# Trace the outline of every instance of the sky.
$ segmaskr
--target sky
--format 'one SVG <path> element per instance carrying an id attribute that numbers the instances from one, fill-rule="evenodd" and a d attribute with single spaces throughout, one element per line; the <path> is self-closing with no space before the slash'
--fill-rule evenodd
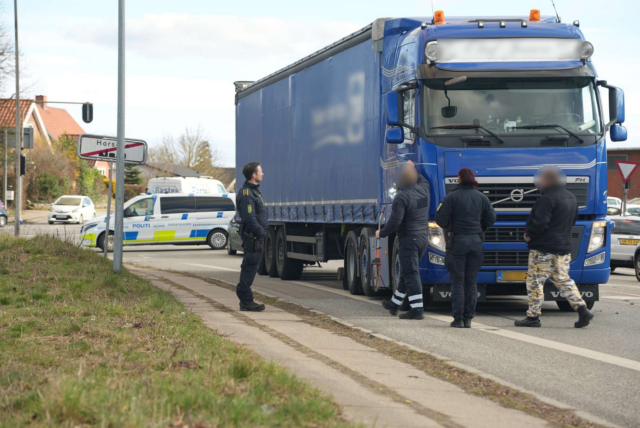
<path id="1" fill-rule="evenodd" d="M 320 2 L 245 0 L 239 2 L 215 0 L 126 0 L 126 138 L 145 139 L 152 148 L 167 135 L 177 136 L 187 128 L 202 127 L 214 147 L 220 151 L 224 167 L 235 165 L 234 81 L 259 79 L 367 25 L 379 17 L 432 17 L 432 6 L 429 0 L 382 1 L 324 0 Z M 25 57 L 21 61 L 24 84 L 31 88 L 27 96 L 46 95 L 50 101 L 88 101 L 94 103 L 94 121 L 90 124 L 82 123 L 80 106 L 65 107 L 88 133 L 116 135 L 117 118 L 117 1 L 56 0 L 18 0 L 20 49 Z M 617 145 L 639 146 L 640 84 L 637 74 L 640 70 L 640 31 L 638 21 L 640 2 L 629 0 L 554 0 L 563 22 L 579 20 L 585 36 L 595 47 L 593 58 L 599 77 L 625 90 L 628 141 Z M 446 16 L 528 15 L 529 9 L 538 8 L 544 16 L 554 14 L 551 0 L 433 0 L 435 10 L 444 10 Z M 0 0 L 0 18 L 13 33 L 13 1 Z"/>

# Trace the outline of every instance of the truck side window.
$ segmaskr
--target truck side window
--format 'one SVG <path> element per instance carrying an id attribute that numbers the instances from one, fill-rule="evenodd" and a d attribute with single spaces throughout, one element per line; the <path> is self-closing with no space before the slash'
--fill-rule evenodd
<path id="1" fill-rule="evenodd" d="M 402 92 L 403 105 L 404 117 L 404 122 L 410 126 L 415 127 L 416 101 L 416 89 L 406 90 L 407 91 Z M 405 135 L 405 139 L 410 140 L 414 140 L 415 136 L 410 129 L 405 127 L 404 130 Z"/>

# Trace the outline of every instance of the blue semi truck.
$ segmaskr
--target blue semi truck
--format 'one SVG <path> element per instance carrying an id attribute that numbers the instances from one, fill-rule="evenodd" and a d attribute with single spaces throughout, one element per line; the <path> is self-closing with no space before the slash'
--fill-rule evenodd
<path id="1" fill-rule="evenodd" d="M 444 196 L 455 188 L 460 167 L 469 167 L 476 173 L 480 191 L 489 197 L 499 217 L 485 235 L 484 262 L 478 280 L 481 301 L 488 295 L 524 295 L 528 250 L 522 238 L 527 215 L 540 195 L 534 184 L 534 174 L 543 166 L 554 165 L 566 172 L 568 189 L 576 195 L 580 214 L 572 233 L 572 259 L 570 273 L 591 307 L 598 298 L 598 284 L 608 282 L 611 223 L 606 219 L 607 190 L 606 135 L 613 141 L 626 141 L 623 91 L 598 78 L 591 57 L 594 49 L 581 32 L 579 22 L 562 23 L 557 16 L 543 17 L 534 9 L 528 17 L 445 17 L 441 10 L 429 18 L 379 19 L 359 31 L 260 80 L 236 82 L 236 147 L 237 183 L 244 182 L 240 167 L 251 161 L 260 161 L 266 174 L 262 187 L 270 225 L 261 273 L 287 280 L 299 279 L 305 265 L 344 259 L 343 284 L 352 294 L 380 295 L 395 287 L 399 278 L 398 240 L 393 236 L 380 240 L 380 268 L 371 264 L 376 257 L 375 230 L 388 219 L 396 190 L 396 171 L 407 160 L 412 160 L 431 184 L 431 220 Z M 450 300 L 449 274 L 444 266 L 445 232 L 432 221 L 429 228 L 429 248 L 421 263 L 420 273 L 426 300 Z M 545 300 L 555 300 L 563 311 L 571 309 L 553 286 L 545 288 Z"/>

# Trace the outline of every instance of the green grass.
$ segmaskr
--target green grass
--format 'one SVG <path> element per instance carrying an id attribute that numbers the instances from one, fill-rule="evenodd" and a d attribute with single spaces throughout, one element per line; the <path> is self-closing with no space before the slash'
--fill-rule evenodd
<path id="1" fill-rule="evenodd" d="M 38 237 L 28 241 L 0 235 L 0 427 L 35 426 L 96 426 L 117 427 L 190 426 L 194 427 L 235 426 L 314 426 L 323 427 L 346 426 L 331 399 L 297 379 L 282 368 L 259 358 L 256 354 L 215 334 L 168 293 L 153 287 L 150 283 L 127 272 L 117 276 L 111 273 L 111 264 L 94 252 L 81 250 L 67 243 L 48 237 Z"/>

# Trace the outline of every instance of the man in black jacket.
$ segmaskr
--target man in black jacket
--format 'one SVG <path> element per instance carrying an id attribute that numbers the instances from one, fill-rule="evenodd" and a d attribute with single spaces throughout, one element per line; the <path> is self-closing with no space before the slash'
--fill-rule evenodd
<path id="1" fill-rule="evenodd" d="M 240 311 L 261 311 L 265 309 L 264 304 L 258 304 L 254 302 L 251 287 L 260 264 L 262 260 L 264 247 L 263 243 L 268 229 L 267 214 L 266 207 L 258 185 L 262 181 L 264 174 L 259 162 L 251 162 L 243 167 L 243 174 L 246 179 L 245 183 L 238 193 L 236 199 L 237 210 L 241 218 L 240 232 L 243 244 L 243 258 L 239 283 L 237 284 L 236 293 L 240 301 Z"/>
<path id="2" fill-rule="evenodd" d="M 399 243 L 399 252 L 401 271 L 401 278 L 391 300 L 384 300 L 382 304 L 392 315 L 396 315 L 403 300 L 406 296 L 411 309 L 408 313 L 400 315 L 400 319 L 424 319 L 423 291 L 419 271 L 420 261 L 427 248 L 429 206 L 430 200 L 429 183 L 415 168 L 413 162 L 408 161 L 402 168 L 398 182 L 398 187 L 403 190 L 395 196 L 392 206 L 392 214 L 382 230 L 376 232 L 376 238 L 386 237 L 395 232 Z"/>
<path id="3" fill-rule="evenodd" d="M 478 185 L 473 173 L 469 168 L 461 168 L 458 175 L 458 186 L 454 191 L 446 195 L 438 209 L 436 216 L 436 222 L 441 228 L 446 229 L 449 236 L 445 264 L 450 274 L 453 323 L 450 327 L 459 328 L 471 328 L 471 320 L 475 315 L 477 300 L 477 277 L 483 262 L 483 234 L 496 221 L 496 215 L 488 197 L 476 189 Z"/>
<path id="4" fill-rule="evenodd" d="M 545 168 L 540 173 L 540 188 L 542 195 L 535 204 L 527 221 L 524 238 L 530 250 L 529 257 L 529 267 L 526 280 L 529 303 L 526 319 L 515 321 L 515 325 L 521 327 L 541 327 L 539 318 L 544 297 L 543 288 L 548 277 L 560 291 L 562 296 L 567 299 L 573 309 L 579 313 L 579 320 L 574 324 L 576 328 L 586 327 L 594 316 L 588 309 L 569 273 L 571 258 L 571 231 L 577 218 L 578 207 L 576 197 L 565 188 L 559 171 L 555 168 Z"/>

